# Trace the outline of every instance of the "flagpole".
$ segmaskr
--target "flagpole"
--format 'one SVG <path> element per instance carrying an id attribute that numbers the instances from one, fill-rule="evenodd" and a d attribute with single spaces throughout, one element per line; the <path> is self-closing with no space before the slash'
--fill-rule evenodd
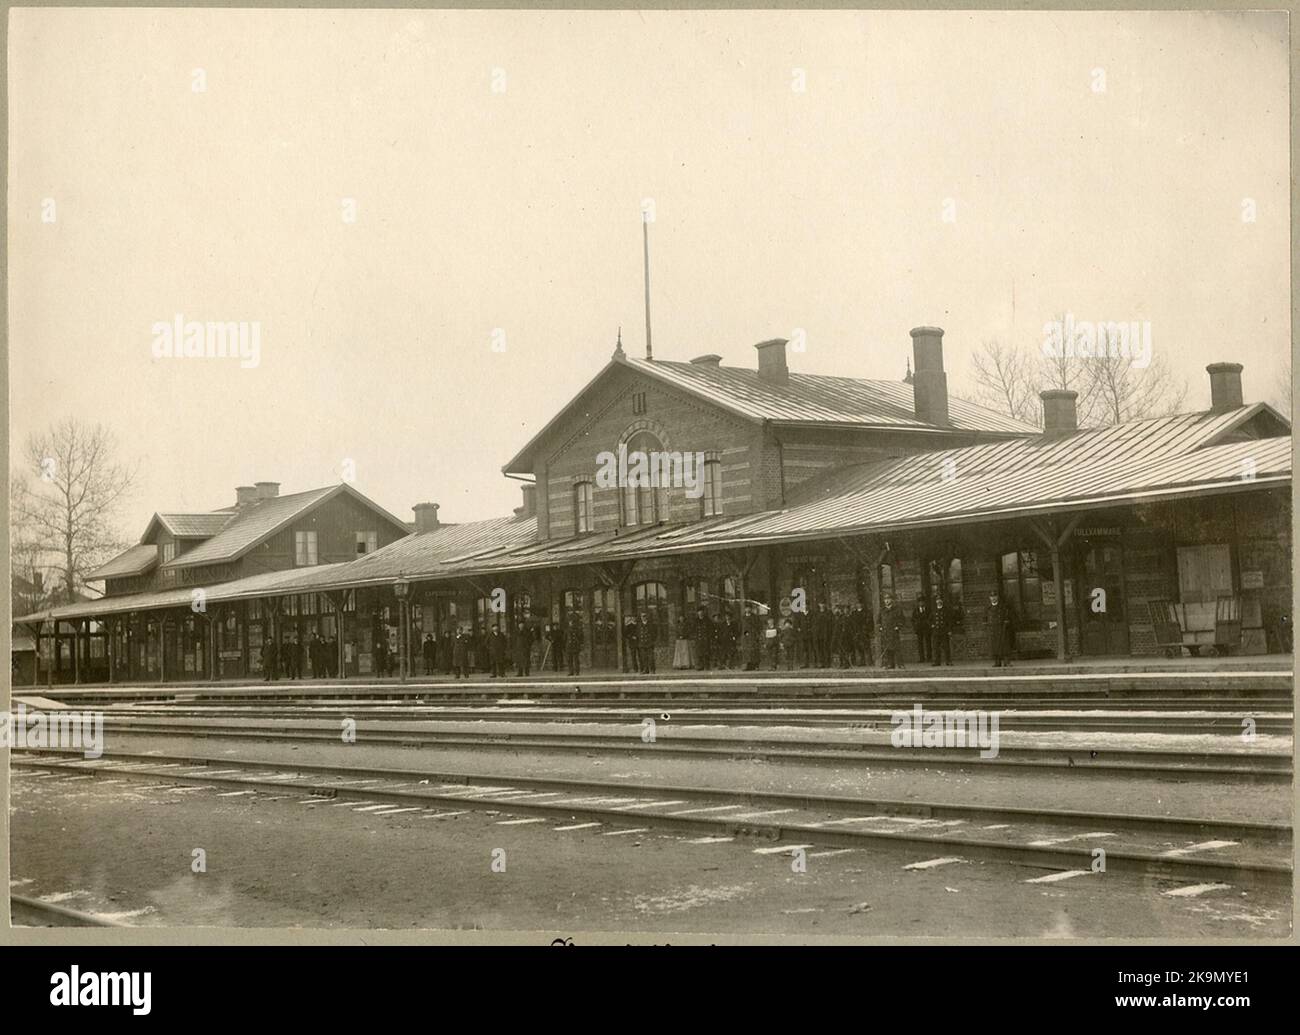
<path id="1" fill-rule="evenodd" d="M 648 215 L 643 212 L 643 239 L 644 261 L 645 298 L 646 340 L 646 360 L 653 360 L 651 330 L 650 296 L 649 252 L 648 247 Z"/>

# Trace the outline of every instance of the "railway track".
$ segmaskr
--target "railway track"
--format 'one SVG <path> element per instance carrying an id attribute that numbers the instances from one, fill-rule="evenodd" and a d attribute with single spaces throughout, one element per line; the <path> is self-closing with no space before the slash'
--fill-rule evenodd
<path id="1" fill-rule="evenodd" d="M 690 832 L 709 838 L 770 840 L 776 849 L 924 847 L 951 857 L 994 860 L 1078 875 L 1094 871 L 1098 849 L 1103 850 L 1105 870 L 1173 880 L 1208 880 L 1290 887 L 1292 830 L 1288 825 L 1171 817 L 838 797 L 585 780 L 497 777 L 492 774 L 284 763 L 241 758 L 131 753 L 87 761 L 75 752 L 33 751 L 17 750 L 12 762 L 15 780 L 50 778 L 144 781 L 170 787 L 210 788 L 228 798 L 258 793 L 306 804 L 382 813 L 401 811 L 435 819 L 476 811 L 519 818 L 501 822 L 522 823 L 561 819 L 573 824 L 561 829 L 628 827 L 629 834 L 655 827 Z"/>
<path id="2" fill-rule="evenodd" d="M 614 704 L 576 708 L 557 705 L 538 707 L 526 702 L 504 703 L 467 708 L 432 705 L 379 704 L 361 699 L 357 701 L 323 701 L 311 704 L 221 705 L 128 705 L 106 709 L 106 714 L 192 718 L 251 718 L 306 719 L 337 715 L 360 719 L 465 721 L 496 720 L 567 723 L 600 722 L 639 722 L 646 717 L 658 718 L 666 713 Z M 1257 734 L 1291 735 L 1294 717 L 1289 713 L 1243 709 L 1221 712 L 1158 712 L 1131 714 L 1094 711 L 1038 714 L 1018 707 L 999 711 L 1000 730 L 1024 731 L 1133 732 L 1240 735 L 1248 719 Z M 664 704 L 672 721 L 683 724 L 891 729 L 891 715 L 911 708 L 890 709 L 777 705 L 769 708 L 709 708 Z M 935 708 L 932 704 L 929 710 L 965 710 L 958 708 Z"/>
<path id="3" fill-rule="evenodd" d="M 131 926 L 115 920 L 15 893 L 10 891 L 11 924 L 16 927 L 45 926 L 69 926 L 127 927 Z"/>
<path id="4" fill-rule="evenodd" d="M 428 722 L 417 725 L 357 725 L 356 736 L 367 744 L 403 747 L 470 747 L 536 751 L 597 752 L 625 755 L 647 752 L 680 757 L 762 758 L 768 760 L 865 765 L 977 768 L 982 772 L 1066 769 L 1073 775 L 1120 772 L 1140 777 L 1197 778 L 1290 783 L 1292 776 L 1291 755 L 1251 748 L 1240 751 L 1186 751 L 1075 747 L 1000 747 L 996 758 L 983 758 L 979 746 L 894 748 L 886 741 L 764 739 L 685 734 L 668 724 L 658 724 L 653 743 L 642 739 L 646 727 L 638 724 L 614 729 L 510 729 L 508 723 L 477 723 L 473 729 L 435 726 Z M 339 743 L 341 724 L 306 723 L 295 720 L 175 720 L 164 717 L 121 718 L 116 714 L 105 716 L 104 734 Z"/>

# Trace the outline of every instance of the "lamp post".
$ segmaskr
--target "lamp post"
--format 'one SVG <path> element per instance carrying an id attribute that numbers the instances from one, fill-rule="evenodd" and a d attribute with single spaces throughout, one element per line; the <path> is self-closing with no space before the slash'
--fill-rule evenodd
<path id="1" fill-rule="evenodd" d="M 407 613 L 410 582 L 401 572 L 394 584 L 394 592 L 399 604 L 399 680 L 406 681 L 408 674 L 407 638 L 409 634 Z"/>

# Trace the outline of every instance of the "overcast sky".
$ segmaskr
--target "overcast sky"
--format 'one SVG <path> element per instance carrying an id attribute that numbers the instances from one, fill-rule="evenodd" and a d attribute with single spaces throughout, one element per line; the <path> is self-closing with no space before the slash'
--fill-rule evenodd
<path id="1" fill-rule="evenodd" d="M 412 503 L 435 500 L 451 522 L 507 514 L 520 495 L 499 469 L 609 357 L 619 324 L 629 353 L 644 350 L 640 206 L 650 197 L 655 357 L 674 360 L 717 351 L 725 364 L 755 365 L 753 342 L 806 330 L 807 352 L 789 357 L 794 370 L 900 379 L 916 324 L 942 325 L 951 391 L 969 395 L 969 351 L 987 338 L 1036 347 L 1045 320 L 1068 309 L 1079 320 L 1151 321 L 1153 346 L 1190 385 L 1189 408 L 1208 406 L 1208 361 L 1243 361 L 1246 399 L 1270 398 L 1289 340 L 1288 75 L 1285 14 L 1111 13 L 626 13 L 13 10 L 10 28 L 10 381 L 12 442 L 68 414 L 106 423 L 142 469 L 136 498 L 121 514 L 124 534 L 137 538 L 151 512 L 231 505 L 235 485 L 277 479 L 285 493 L 339 481 L 351 460 L 358 488 L 407 521 Z M 154 324 L 184 319 L 260 322 L 260 361 L 154 358 Z"/>

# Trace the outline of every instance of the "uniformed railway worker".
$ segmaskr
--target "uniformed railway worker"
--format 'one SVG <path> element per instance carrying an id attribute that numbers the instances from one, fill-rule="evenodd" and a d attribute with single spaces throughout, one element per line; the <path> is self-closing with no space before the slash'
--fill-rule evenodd
<path id="1" fill-rule="evenodd" d="M 569 675 L 580 675 L 581 653 L 584 642 L 580 616 L 576 612 L 572 612 L 568 617 L 563 633 L 563 639 Z"/>
<path id="2" fill-rule="evenodd" d="M 468 632 L 463 629 L 458 629 L 454 638 L 452 646 L 452 666 L 456 677 L 460 678 L 469 674 L 469 658 L 470 640 Z"/>
<path id="3" fill-rule="evenodd" d="M 436 667 L 436 644 L 431 634 L 426 633 L 422 646 L 423 668 L 424 675 L 431 675 Z"/>
<path id="4" fill-rule="evenodd" d="M 1011 630 L 1011 616 L 1008 608 L 995 590 L 989 597 L 989 605 L 986 617 L 990 650 L 994 667 L 1010 666 L 1008 649 Z"/>
<path id="5" fill-rule="evenodd" d="M 655 650 L 657 631 L 656 627 L 647 612 L 641 611 L 639 619 L 639 624 L 637 628 L 637 641 L 640 664 L 639 671 L 647 674 L 656 672 L 656 661 Z"/>
<path id="6" fill-rule="evenodd" d="M 531 674 L 531 657 L 535 631 L 531 623 L 526 620 L 519 620 L 515 626 L 513 636 L 513 650 L 516 676 L 527 676 Z"/>
<path id="7" fill-rule="evenodd" d="M 506 664 L 508 641 L 498 624 L 493 626 L 487 638 L 487 648 L 492 678 L 504 677 L 506 673 Z"/>
<path id="8" fill-rule="evenodd" d="M 931 636 L 932 632 L 931 615 L 924 596 L 919 596 L 912 612 L 912 625 L 917 641 L 919 661 L 924 662 L 931 660 Z"/>
<path id="9" fill-rule="evenodd" d="M 902 667 L 898 657 L 901 638 L 902 618 L 901 609 L 895 604 L 892 594 L 886 594 L 880 617 L 881 632 L 880 647 L 883 667 L 892 669 Z"/>
<path id="10" fill-rule="evenodd" d="M 944 603 L 942 595 L 937 594 L 930 615 L 930 624 L 932 640 L 931 648 L 933 658 L 932 665 L 938 667 L 941 663 L 952 666 L 950 626 L 950 614 Z"/>

